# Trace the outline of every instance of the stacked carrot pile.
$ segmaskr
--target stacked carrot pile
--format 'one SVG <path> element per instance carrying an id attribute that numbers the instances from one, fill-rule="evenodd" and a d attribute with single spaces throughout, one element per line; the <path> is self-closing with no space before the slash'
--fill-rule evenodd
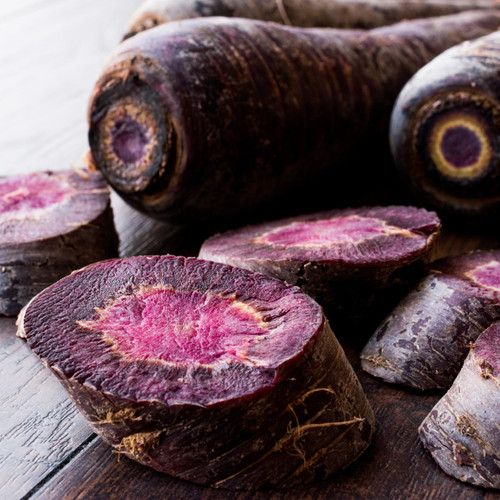
<path id="1" fill-rule="evenodd" d="M 99 220 L 108 236 L 105 256 L 93 252 L 105 246 L 90 232 L 77 246 L 90 258 L 81 265 L 113 256 L 117 243 L 98 172 L 131 206 L 153 217 L 188 224 L 202 221 L 216 228 L 234 228 L 204 242 L 198 259 L 169 256 L 144 256 L 104 261 L 87 266 L 40 292 L 21 313 L 18 330 L 36 354 L 53 370 L 98 434 L 121 453 L 163 472 L 201 484 L 236 489 L 282 488 L 325 478 L 355 461 L 370 444 L 375 426 L 372 408 L 329 323 L 344 342 L 366 340 L 362 333 L 376 331 L 362 352 L 362 366 L 376 377 L 420 389 L 452 387 L 424 421 L 419 431 L 422 442 L 447 474 L 486 488 L 500 488 L 499 385 L 500 253 L 479 252 L 431 264 L 431 275 L 424 276 L 442 223 L 477 226 L 500 214 L 500 32 L 500 14 L 495 1 L 481 0 L 306 0 L 206 1 L 160 0 L 145 2 L 132 21 L 122 43 L 115 49 L 95 86 L 89 108 L 89 173 L 82 174 L 98 184 L 85 195 L 87 206 L 61 203 L 77 199 L 70 181 L 50 182 L 36 204 L 26 201 L 22 181 L 1 182 L 0 230 L 16 217 L 31 221 L 52 214 L 85 212 L 83 221 L 66 214 L 65 223 L 95 227 Z M 16 298 L 16 309 L 38 291 Z M 66 241 L 64 229 L 49 235 Z M 236 228 L 251 220 L 259 224 Z M 51 269 L 58 266 L 51 253 Z"/>

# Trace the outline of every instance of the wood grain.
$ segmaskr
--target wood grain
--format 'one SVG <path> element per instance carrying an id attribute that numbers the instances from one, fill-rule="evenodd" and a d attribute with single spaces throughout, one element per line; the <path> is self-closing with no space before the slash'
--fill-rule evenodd
<path id="1" fill-rule="evenodd" d="M 10 499 L 20 497 L 36 485 L 45 475 L 91 435 L 92 431 L 61 388 L 59 383 L 32 353 L 23 340 L 15 337 L 15 323 L 13 319 L 0 318 L 0 378 L 1 382 L 0 401 L 0 498 Z"/>

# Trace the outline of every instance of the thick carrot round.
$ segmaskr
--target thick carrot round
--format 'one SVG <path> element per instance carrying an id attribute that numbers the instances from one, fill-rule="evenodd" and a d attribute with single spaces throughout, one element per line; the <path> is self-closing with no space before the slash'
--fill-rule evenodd
<path id="1" fill-rule="evenodd" d="M 215 235 L 204 242 L 200 250 L 199 258 L 227 264 L 267 275 L 298 286 L 322 306 L 332 325 L 334 332 L 350 339 L 362 337 L 363 330 L 376 327 L 400 296 L 414 284 L 423 272 L 440 229 L 440 222 L 435 213 L 413 207 L 399 206 L 387 206 L 334 210 L 289 218 L 245 227 Z"/>
<path id="2" fill-rule="evenodd" d="M 100 262 L 75 272 L 42 292 L 30 303 L 20 319 L 18 335 L 25 337 L 30 347 L 57 376 L 94 431 L 115 450 L 143 464 L 176 477 L 212 487 L 249 490 L 298 486 L 323 478 L 351 464 L 369 446 L 374 430 L 374 414 L 354 371 L 329 326 L 320 306 L 297 288 L 263 275 L 207 261 L 170 256 L 144 256 Z"/>
<path id="3" fill-rule="evenodd" d="M 443 213 L 456 218 L 462 222 L 466 220 L 472 223 L 486 221 L 486 216 L 498 215 L 500 211 L 500 114 L 500 86 L 498 78 L 498 69 L 500 62 L 500 33 L 496 32 L 472 42 L 466 42 L 445 52 L 419 71 L 401 92 L 393 112 L 391 130 L 391 146 L 396 163 L 402 174 L 421 201 Z"/>
<path id="4" fill-rule="evenodd" d="M 76 269 L 94 262 L 118 256 L 118 238 L 114 225 L 109 191 L 101 175 L 81 170 L 69 170 L 32 172 L 20 175 L 0 176 L 0 315 L 15 316 L 34 296 L 53 283 Z"/>
<path id="5" fill-rule="evenodd" d="M 385 142 L 391 109 L 400 89 L 419 68 L 445 49 L 465 39 L 476 38 L 497 28 L 500 23 L 500 12 L 487 11 L 405 22 L 371 31 L 293 28 L 257 21 L 221 18 L 201 19 L 165 24 L 129 39 L 116 49 L 96 86 L 90 106 L 90 144 L 94 163 L 116 190 L 135 207 L 159 218 L 207 219 L 247 212 L 297 188 L 327 171 L 340 176 L 351 155 L 372 141 Z M 374 164 L 360 166 L 359 177 L 363 178 L 363 168 L 372 173 Z"/>
<path id="6" fill-rule="evenodd" d="M 324 27 L 368 29 L 398 22 L 405 19 L 423 18 L 456 13 L 466 10 L 496 8 L 500 6 L 498 0 L 244 0 L 148 0 L 142 4 L 132 17 L 125 38 L 129 37 L 163 23 L 185 19 L 201 17 L 221 16 L 247 18 L 305 27 Z"/>

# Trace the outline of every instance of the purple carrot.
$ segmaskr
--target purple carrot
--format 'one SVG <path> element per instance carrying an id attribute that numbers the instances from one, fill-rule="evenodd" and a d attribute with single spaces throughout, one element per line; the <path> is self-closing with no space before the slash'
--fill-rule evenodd
<path id="1" fill-rule="evenodd" d="M 466 42 L 443 53 L 418 72 L 405 86 L 398 99 L 393 112 L 391 130 L 391 144 L 394 158 L 399 170 L 418 198 L 425 204 L 463 223 L 485 224 L 492 217 L 500 216 L 500 120 L 498 114 L 500 103 L 500 84 L 498 76 L 498 68 L 500 64 L 500 31 L 471 42 Z"/>
<path id="2" fill-rule="evenodd" d="M 89 111 L 89 139 L 94 164 L 123 198 L 140 210 L 159 218 L 190 220 L 215 219 L 252 211 L 314 180 L 319 188 L 321 175 L 332 175 L 332 191 L 344 189 L 339 180 L 347 169 L 350 157 L 370 142 L 385 144 L 391 109 L 400 89 L 419 68 L 445 49 L 466 39 L 476 38 L 496 29 L 500 23 L 500 11 L 466 13 L 425 20 L 414 20 L 370 31 L 295 28 L 251 20 L 218 18 L 200 19 L 162 25 L 133 37 L 120 45 L 112 56 L 95 88 Z M 374 163 L 358 165 L 360 179 L 373 172 Z"/>
<path id="3" fill-rule="evenodd" d="M 393 206 L 389 207 L 368 207 L 329 211 L 242 228 L 211 237 L 202 246 L 199 257 L 259 272 L 299 286 L 319 302 L 325 309 L 334 329 L 348 325 L 352 334 L 352 322 L 366 321 L 370 317 L 376 317 L 383 304 L 404 291 L 421 276 L 440 227 L 436 214 L 412 207 Z"/>
<path id="4" fill-rule="evenodd" d="M 419 428 L 419 435 L 422 442 L 442 469 L 448 474 L 460 480 L 487 488 L 500 489 L 500 322 L 485 330 L 472 348 L 458 376 L 450 389 L 436 405 Z"/>
<path id="5" fill-rule="evenodd" d="M 224 16 L 254 19 L 304 27 L 320 27 L 368 29 L 391 24 L 407 19 L 422 18 L 457 13 L 465 10 L 498 8 L 499 4 L 497 0 L 323 0 L 181 0 L 149 0 L 144 2 L 134 14 L 127 30 L 126 38 L 163 23 L 198 17 Z"/>
<path id="6" fill-rule="evenodd" d="M 278 280 L 220 264 L 171 256 L 147 256 L 97 263 L 68 276 L 38 295 L 25 310 L 19 332 L 38 356 L 53 370 L 96 432 L 118 452 L 165 473 L 200 484 L 233 489 L 253 489 L 294 486 L 322 478 L 352 463 L 370 443 L 374 425 L 374 415 L 354 372 L 330 328 L 319 305 L 301 291 Z"/>
<path id="7" fill-rule="evenodd" d="M 72 271 L 89 263 L 118 256 L 118 240 L 114 227 L 109 192 L 102 176 L 84 171 L 61 171 L 57 172 L 39 172 L 9 177 L 0 177 L 0 314 L 15 315 L 37 293 Z"/>
<path id="8" fill-rule="evenodd" d="M 362 368 L 366 371 L 389 382 L 407 385 L 421 390 L 449 388 L 460 369 L 472 343 L 480 333 L 496 321 L 500 321 L 500 251 L 482 251 L 436 261 L 431 267 L 431 272 L 395 309 L 382 323 L 361 353 Z"/>

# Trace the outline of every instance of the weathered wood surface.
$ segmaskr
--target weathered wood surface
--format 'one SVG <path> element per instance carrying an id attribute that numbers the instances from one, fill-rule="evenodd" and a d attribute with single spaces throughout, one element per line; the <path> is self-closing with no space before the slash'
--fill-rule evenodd
<path id="1" fill-rule="evenodd" d="M 272 498 L 426 498 L 493 499 L 500 495 L 459 483 L 443 474 L 417 441 L 416 428 L 440 395 L 421 395 L 385 385 L 366 375 L 360 375 L 367 393 L 377 412 L 378 428 L 374 444 L 359 462 L 329 481 L 286 493 L 231 493 L 198 487 L 157 473 L 116 454 L 93 434 L 52 375 L 31 353 L 24 341 L 15 337 L 14 319 L 0 318 L 0 499 L 35 498 L 57 499 L 62 498 L 178 498 L 249 499 Z M 108 53 L 119 39 L 130 15 L 141 0 L 18 0 L 14 2 L 0 1 L 0 110 L 0 171 L 2 175 L 44 169 L 61 169 L 78 164 L 87 147 L 86 105 L 93 84 Z M 113 202 L 123 255 L 165 252 L 194 255 L 206 228 L 192 228 L 184 231 L 148 219 L 129 208 L 115 195 Z M 483 236 L 448 233 L 436 250 L 435 256 L 459 253 L 467 249 L 498 246 L 497 240 Z M 351 357 L 356 363 L 357 356 L 351 351 Z"/>
<path id="2" fill-rule="evenodd" d="M 61 390 L 59 383 L 31 352 L 25 342 L 15 337 L 15 320 L 2 318 L 0 324 L 0 498 L 15 498 L 24 494 L 37 485 L 39 481 L 91 435 L 91 431 L 83 418 Z"/>

